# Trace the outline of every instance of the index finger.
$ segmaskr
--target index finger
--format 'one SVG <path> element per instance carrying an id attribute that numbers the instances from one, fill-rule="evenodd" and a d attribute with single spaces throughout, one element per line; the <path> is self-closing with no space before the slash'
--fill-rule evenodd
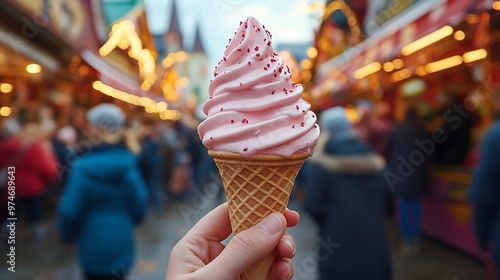
<path id="1" fill-rule="evenodd" d="M 185 238 L 189 238 L 194 235 L 199 236 L 206 240 L 220 242 L 226 239 L 232 232 L 231 227 L 229 216 L 228 206 L 227 202 L 220 205 L 207 214 L 194 225 L 188 232 L 185 236 Z"/>

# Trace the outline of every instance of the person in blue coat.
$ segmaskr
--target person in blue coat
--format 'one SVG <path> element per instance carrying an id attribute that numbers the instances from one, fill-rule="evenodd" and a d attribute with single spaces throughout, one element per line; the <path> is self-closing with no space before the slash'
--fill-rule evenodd
<path id="1" fill-rule="evenodd" d="M 320 125 L 322 132 L 314 153 L 308 165 L 304 202 L 304 207 L 312 216 L 319 226 L 318 251 L 315 257 L 318 261 L 320 280 L 333 279 L 366 280 L 388 280 L 392 278 L 390 259 L 384 224 L 387 194 L 389 189 L 384 179 L 385 162 L 383 158 L 373 152 L 367 144 L 358 139 L 347 118 L 345 110 L 339 106 L 325 111 L 321 116 Z"/>
<path id="2" fill-rule="evenodd" d="M 473 180 L 473 186 L 471 192 L 471 198 L 473 206 L 473 215 L 476 237 L 481 248 L 485 250 L 489 249 L 490 241 L 493 249 L 493 257 L 496 267 L 497 273 L 500 273 L 500 122 L 496 122 L 490 129 L 484 138 L 479 163 L 474 173 Z"/>
<path id="3" fill-rule="evenodd" d="M 147 206 L 147 189 L 139 171 L 138 158 L 127 146 L 124 142 L 129 143 L 129 147 L 135 150 L 131 141 L 124 141 L 124 125 L 125 117 L 120 108 L 110 104 L 101 104 L 88 111 L 87 118 L 92 127 L 92 133 L 98 143 L 74 165 L 61 199 L 57 213 L 57 220 L 63 241 L 68 244 L 76 244 L 78 259 L 87 280 L 108 279 L 125 279 L 126 274 L 133 265 L 134 255 L 134 228 L 138 225 L 145 214 Z"/>

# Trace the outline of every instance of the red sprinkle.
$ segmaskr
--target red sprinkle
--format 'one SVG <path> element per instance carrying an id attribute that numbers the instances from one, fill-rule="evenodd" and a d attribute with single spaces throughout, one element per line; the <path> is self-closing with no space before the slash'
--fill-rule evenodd
<path id="1" fill-rule="evenodd" d="M 296 109 L 299 110 L 299 106 L 297 105 L 296 104 Z"/>
<path id="2" fill-rule="evenodd" d="M 256 56 L 259 57 L 260 55 L 260 53 L 256 53 Z"/>
<path id="3" fill-rule="evenodd" d="M 224 58 L 223 56 L 223 60 L 226 61 L 227 61 L 225 56 Z"/>
<path id="4" fill-rule="evenodd" d="M 221 107 L 220 109 L 221 113 L 223 111 L 223 107 Z"/>
<path id="5" fill-rule="evenodd" d="M 267 44 L 269 47 L 271 45 L 271 41 L 270 40 Z"/>
<path id="6" fill-rule="evenodd" d="M 275 90 L 273 90 L 271 94 L 275 94 Z"/>
<path id="7" fill-rule="evenodd" d="M 277 74 L 274 74 L 274 77 L 277 77 Z"/>
<path id="8" fill-rule="evenodd" d="M 251 63 L 252 62 L 248 61 L 248 65 L 251 65 Z"/>
<path id="9" fill-rule="evenodd" d="M 211 141 L 213 138 L 214 137 L 210 137 Z"/>
<path id="10" fill-rule="evenodd" d="M 231 123 L 234 123 L 234 120 L 231 120 Z"/>
<path id="11" fill-rule="evenodd" d="M 248 148 L 244 148 L 243 150 L 244 152 L 248 151 Z"/>
<path id="12" fill-rule="evenodd" d="M 267 66 L 269 69 L 271 65 L 269 64 L 267 64 Z"/>
<path id="13" fill-rule="evenodd" d="M 250 52 L 250 48 L 248 48 L 247 50 L 248 54 Z"/>
<path id="14" fill-rule="evenodd" d="M 248 122 L 246 118 L 245 117 L 242 121 L 242 123 L 247 123 Z"/>
<path id="15" fill-rule="evenodd" d="M 269 69 L 267 67 L 263 67 L 265 68 L 263 69 L 267 71 Z"/>
<path id="16" fill-rule="evenodd" d="M 237 49 L 237 51 L 241 51 L 241 49 Z"/>
<path id="17" fill-rule="evenodd" d="M 304 127 L 305 126 L 305 122 L 301 122 L 301 126 Z"/>
<path id="18" fill-rule="evenodd" d="M 256 51 L 260 50 L 259 49 L 259 47 L 257 46 L 253 49 Z"/>
<path id="19" fill-rule="evenodd" d="M 271 62 L 276 62 L 277 60 L 273 58 L 271 58 Z"/>
<path id="20" fill-rule="evenodd" d="M 292 128 L 295 128 L 295 125 L 292 125 Z"/>

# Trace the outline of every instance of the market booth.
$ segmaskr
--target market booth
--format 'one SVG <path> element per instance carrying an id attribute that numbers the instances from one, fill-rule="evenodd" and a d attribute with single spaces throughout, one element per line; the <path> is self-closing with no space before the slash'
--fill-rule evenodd
<path id="1" fill-rule="evenodd" d="M 483 134 L 492 121 L 492 110 L 489 100 L 499 87 L 500 53 L 498 48 L 499 36 L 500 2 L 467 0 L 436 0 L 432 1 L 399 1 L 386 1 L 385 5 L 380 5 L 379 1 L 371 1 L 364 22 L 360 21 L 354 9 L 351 14 L 347 1 L 331 1 L 326 8 L 326 13 L 316 41 L 317 55 L 313 58 L 312 85 L 309 89 L 311 102 L 319 111 L 335 104 L 351 106 L 361 99 L 390 104 L 392 120 L 402 121 L 407 107 L 417 107 L 422 115 L 426 117 L 428 130 L 432 131 L 449 122 L 460 131 L 449 137 L 457 137 L 469 148 L 452 151 L 458 156 L 438 160 L 431 173 L 432 183 L 423 201 L 423 229 L 425 233 L 486 262 L 490 262 L 489 256 L 480 250 L 476 244 L 472 224 L 472 210 L 468 198 L 472 177 L 472 170 L 477 162 L 477 152 Z M 463 111 L 454 120 L 445 110 L 450 98 L 462 104 Z M 441 147 L 439 151 L 432 152 L 432 157 L 439 157 L 447 147 Z M 344 15 L 339 22 L 339 12 Z M 360 32 L 363 22 L 365 32 Z"/>

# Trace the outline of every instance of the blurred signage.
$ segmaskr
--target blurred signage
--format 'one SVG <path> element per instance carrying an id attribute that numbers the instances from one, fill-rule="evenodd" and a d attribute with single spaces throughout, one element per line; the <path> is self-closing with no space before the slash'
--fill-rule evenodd
<path id="1" fill-rule="evenodd" d="M 365 21 L 365 29 L 367 34 L 373 34 L 380 26 L 394 18 L 413 5 L 418 2 L 423 0 L 369 0 L 368 6 L 368 10 Z"/>
<path id="2" fill-rule="evenodd" d="M 82 5 L 82 1 L 66 0 L 18 0 L 10 2 L 22 8 L 32 15 L 32 19 L 39 25 L 45 26 L 60 34 L 71 41 L 76 41 L 83 35 L 85 28 L 85 11 Z"/>

